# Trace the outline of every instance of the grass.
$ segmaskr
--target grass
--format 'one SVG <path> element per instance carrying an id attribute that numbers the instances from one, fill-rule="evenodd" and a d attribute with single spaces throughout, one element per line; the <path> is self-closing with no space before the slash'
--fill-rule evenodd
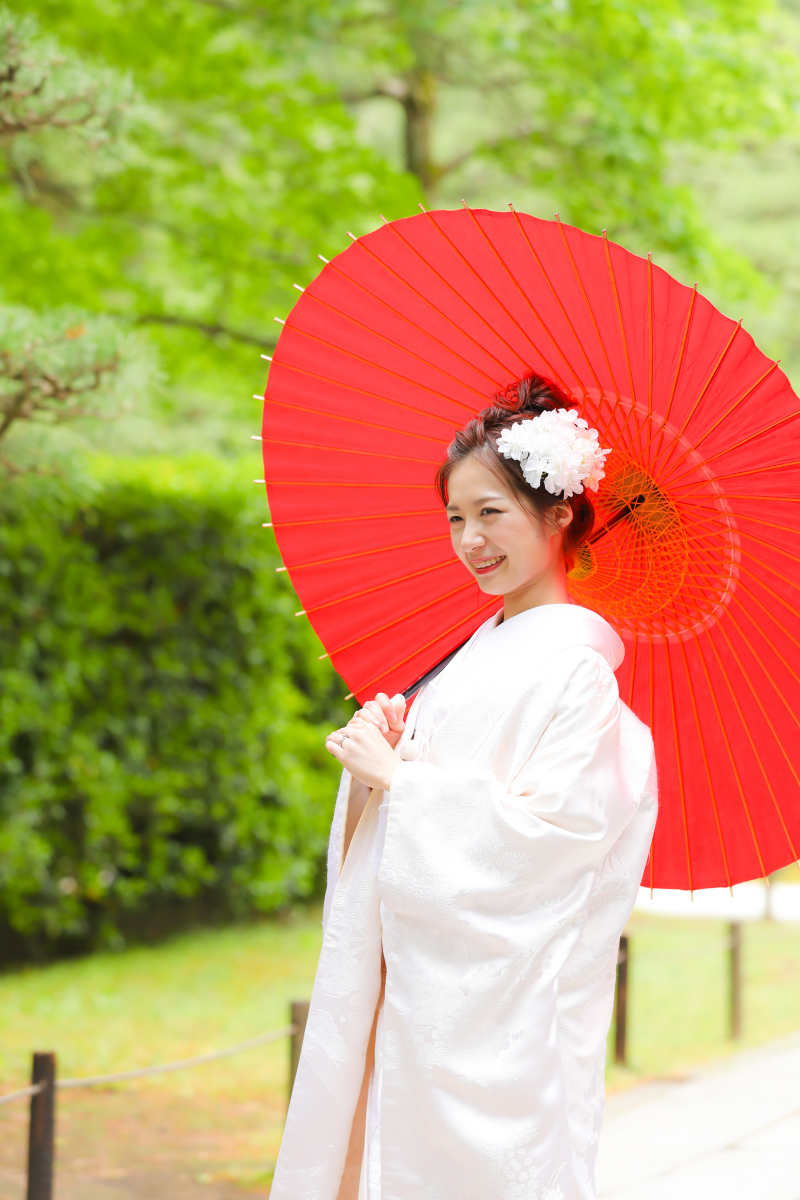
<path id="1" fill-rule="evenodd" d="M 61 1077 L 103 1074 L 191 1056 L 230 1045 L 287 1024 L 289 1000 L 309 997 L 321 939 L 318 911 L 284 923 L 271 922 L 191 933 L 154 948 L 139 948 L 0 975 L 0 1078 L 3 1090 L 26 1083 L 32 1049 L 55 1049 Z M 285 1096 L 288 1046 L 284 1040 L 221 1062 L 124 1086 L 155 1088 L 190 1096 L 199 1088 L 207 1095 L 257 1097 L 266 1091 Z"/>
<path id="2" fill-rule="evenodd" d="M 630 942 L 628 1028 L 629 1048 L 627 1069 L 614 1066 L 610 1035 L 607 1085 L 610 1092 L 647 1078 L 680 1077 L 700 1065 L 743 1048 L 763 1044 L 800 1028 L 800 926 L 758 922 L 743 925 L 743 1038 L 734 1042 L 729 1035 L 729 974 L 728 925 L 721 921 L 681 920 L 634 913 L 628 927 Z"/>
<path id="3" fill-rule="evenodd" d="M 62 1077 L 107 1073 L 199 1054 L 244 1040 L 287 1023 L 289 1001 L 309 996 L 321 939 L 318 911 L 289 920 L 195 932 L 154 948 L 139 948 L 0 975 L 0 1083 L 4 1090 L 26 1083 L 32 1049 L 56 1048 Z M 744 1038 L 737 1044 L 728 1038 L 728 984 L 727 927 L 724 922 L 674 919 L 635 914 L 630 922 L 629 1069 L 609 1067 L 609 1084 L 613 1089 L 643 1078 L 676 1075 L 740 1047 L 766 1042 L 800 1027 L 800 927 L 760 922 L 744 926 Z M 280 1042 L 226 1061 L 132 1085 L 191 1095 L 199 1088 L 206 1095 L 285 1095 L 287 1044 Z"/>
<path id="4" fill-rule="evenodd" d="M 309 997 L 321 939 L 318 910 L 292 919 L 195 932 L 160 945 L 0 974 L 0 1093 L 27 1084 L 33 1049 L 56 1049 L 61 1077 L 93 1075 L 166 1062 L 230 1045 L 287 1024 L 289 1000 Z M 184 1173 L 200 1184 L 266 1195 L 279 1145 L 285 1111 L 288 1044 L 283 1041 L 212 1064 L 128 1084 L 62 1093 L 59 1099 L 59 1170 L 65 1195 L 81 1195 L 93 1178 L 126 1178 L 136 1200 L 170 1200 Z M 635 914 L 630 923 L 629 1067 L 608 1066 L 607 1083 L 612 1093 L 649 1078 L 680 1075 L 736 1049 L 769 1041 L 800 1027 L 800 927 L 757 922 L 744 927 L 744 1038 L 736 1044 L 728 1037 L 726 924 L 714 921 L 689 921 Z M 24 1169 L 26 1106 L 19 1103 L 0 1108 L 0 1200 L 19 1195 Z"/>

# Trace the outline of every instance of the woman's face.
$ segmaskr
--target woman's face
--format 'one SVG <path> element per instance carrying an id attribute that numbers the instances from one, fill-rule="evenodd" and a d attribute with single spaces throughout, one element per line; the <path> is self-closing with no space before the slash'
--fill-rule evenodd
<path id="1" fill-rule="evenodd" d="M 564 580 L 565 568 L 562 547 L 562 531 L 572 518 L 571 507 L 565 503 L 552 510 L 551 519 L 545 520 L 521 502 L 518 496 L 479 459 L 471 454 L 452 469 L 448 482 L 449 501 L 447 509 L 453 549 L 486 594 L 508 597 L 539 590 L 556 576 Z"/>

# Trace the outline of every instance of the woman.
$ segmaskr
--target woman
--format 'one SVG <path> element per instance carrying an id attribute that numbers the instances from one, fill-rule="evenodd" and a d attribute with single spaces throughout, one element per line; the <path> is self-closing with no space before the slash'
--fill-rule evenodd
<path id="1" fill-rule="evenodd" d="M 331 834 L 323 944 L 305 1040 L 272 1191 L 275 1200 L 590 1200 L 602 1110 L 605 1039 L 611 1015 L 618 939 L 633 907 L 657 815 L 655 772 L 651 734 L 619 700 L 614 672 L 625 654 L 621 640 L 600 616 L 570 603 L 566 576 L 577 549 L 588 538 L 595 517 L 584 488 L 597 488 L 606 454 L 557 386 L 532 375 L 510 388 L 454 438 L 437 478 L 455 552 L 486 594 L 503 596 L 503 610 L 484 624 L 438 676 L 420 690 L 404 724 L 404 699 L 379 695 L 325 743 L 344 768 Z"/>

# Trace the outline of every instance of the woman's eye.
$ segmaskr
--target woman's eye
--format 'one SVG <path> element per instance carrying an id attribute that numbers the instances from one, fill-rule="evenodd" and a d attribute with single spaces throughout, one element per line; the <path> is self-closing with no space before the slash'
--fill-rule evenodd
<path id="1" fill-rule="evenodd" d="M 449 522 L 452 526 L 461 521 L 461 518 L 457 516 L 452 516 L 449 518 Z"/>
<path id="2" fill-rule="evenodd" d="M 494 508 L 490 508 L 488 507 L 481 510 L 481 515 L 489 515 L 498 514 L 501 510 Z"/>

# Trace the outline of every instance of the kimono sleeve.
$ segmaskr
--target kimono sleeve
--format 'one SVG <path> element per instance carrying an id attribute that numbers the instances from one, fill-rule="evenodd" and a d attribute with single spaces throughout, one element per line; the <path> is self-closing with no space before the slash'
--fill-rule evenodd
<path id="1" fill-rule="evenodd" d="M 553 666 L 545 696 L 541 691 L 515 710 L 519 727 L 514 731 L 518 752 L 513 756 L 520 765 L 504 780 L 491 769 L 494 763 L 475 761 L 450 770 L 419 761 L 399 764 L 392 780 L 382 874 L 398 881 L 404 870 L 411 869 L 418 880 L 428 875 L 462 892 L 495 893 L 516 878 L 522 898 L 532 881 L 557 895 L 584 874 L 594 872 L 637 810 L 628 791 L 620 764 L 620 703 L 614 673 L 599 653 L 586 649 Z"/>

